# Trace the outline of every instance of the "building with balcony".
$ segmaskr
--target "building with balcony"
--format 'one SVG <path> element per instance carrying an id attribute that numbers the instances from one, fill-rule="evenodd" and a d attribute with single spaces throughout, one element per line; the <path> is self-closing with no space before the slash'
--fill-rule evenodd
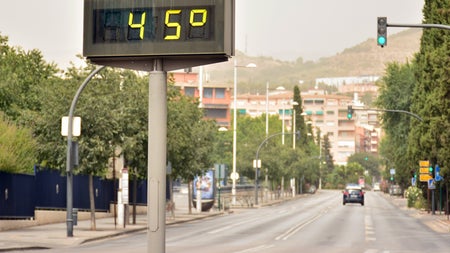
<path id="1" fill-rule="evenodd" d="M 205 118 L 215 120 L 218 126 L 221 127 L 229 128 L 231 120 L 230 105 L 232 88 L 227 84 L 205 82 L 207 81 L 200 82 L 198 73 L 174 72 L 172 73 L 176 86 L 181 88 L 182 94 L 199 99 L 200 107 L 204 108 Z"/>
<path id="2" fill-rule="evenodd" d="M 352 119 L 347 119 L 347 111 L 348 105 L 362 109 L 362 105 L 357 101 L 357 96 L 353 98 L 348 96 L 328 94 L 324 91 L 315 89 L 301 94 L 305 122 L 311 122 L 316 135 L 319 128 L 322 135 L 327 134 L 331 145 L 330 151 L 336 165 L 346 165 L 348 157 L 356 152 L 365 152 L 377 154 L 381 133 L 377 111 L 355 110 Z M 216 120 L 219 127 L 231 128 L 231 112 L 234 107 L 232 94 L 233 90 L 232 85 L 228 84 L 214 83 L 209 81 L 200 83 L 198 73 L 183 73 L 177 72 L 173 74 L 176 86 L 180 87 L 183 94 L 200 99 L 200 105 L 205 109 L 205 117 Z M 292 107 L 293 91 L 269 91 L 268 94 L 239 94 L 236 99 L 236 107 L 239 114 L 255 117 L 259 117 L 265 114 L 276 115 L 284 121 L 287 132 L 292 129 Z"/>

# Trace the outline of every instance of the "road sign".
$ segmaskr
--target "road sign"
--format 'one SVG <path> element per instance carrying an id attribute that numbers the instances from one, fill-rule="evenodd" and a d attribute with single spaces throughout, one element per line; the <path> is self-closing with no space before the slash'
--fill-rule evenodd
<path id="1" fill-rule="evenodd" d="M 412 186 L 416 186 L 416 179 L 417 178 L 413 177 L 411 179 L 411 184 Z"/>
<path id="2" fill-rule="evenodd" d="M 419 165 L 421 168 L 424 167 L 428 168 L 430 165 L 429 161 L 427 160 L 421 160 L 420 162 L 419 160 Z"/>
<path id="3" fill-rule="evenodd" d="M 231 179 L 234 180 L 238 180 L 239 178 L 239 174 L 236 172 L 232 172 L 230 176 Z"/>
<path id="4" fill-rule="evenodd" d="M 432 178 L 429 174 L 420 174 L 419 179 L 420 182 L 428 182 L 429 179 L 433 179 Z"/>
<path id="5" fill-rule="evenodd" d="M 436 165 L 435 168 L 435 181 L 440 181 L 444 178 L 440 175 L 440 169 L 439 165 Z"/>
<path id="6" fill-rule="evenodd" d="M 429 172 L 429 168 L 427 167 L 421 167 L 420 169 L 420 173 L 423 174 L 428 174 Z"/>
<path id="7" fill-rule="evenodd" d="M 256 162 L 256 160 L 253 160 L 253 168 L 261 168 L 261 161 L 259 158 Z"/>
<path id="8" fill-rule="evenodd" d="M 432 189 L 430 190 L 436 189 L 435 182 L 436 181 L 432 178 L 427 181 L 428 183 L 428 189 Z"/>
<path id="9" fill-rule="evenodd" d="M 395 170 L 396 169 L 392 168 L 390 170 L 390 175 L 395 175 Z"/>

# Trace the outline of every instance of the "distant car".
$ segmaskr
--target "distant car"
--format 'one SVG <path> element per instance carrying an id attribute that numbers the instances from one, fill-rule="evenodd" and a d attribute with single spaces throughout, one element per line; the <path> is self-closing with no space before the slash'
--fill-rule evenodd
<path id="1" fill-rule="evenodd" d="M 392 195 L 402 195 L 402 190 L 400 186 L 398 185 L 391 185 L 389 189 L 389 194 Z"/>
<path id="2" fill-rule="evenodd" d="M 348 185 L 343 192 L 343 205 L 347 204 L 348 203 L 359 203 L 362 205 L 364 205 L 364 193 L 361 187 L 357 185 Z"/>
<path id="3" fill-rule="evenodd" d="M 380 191 L 381 190 L 380 183 L 375 183 L 373 187 L 373 191 Z"/>

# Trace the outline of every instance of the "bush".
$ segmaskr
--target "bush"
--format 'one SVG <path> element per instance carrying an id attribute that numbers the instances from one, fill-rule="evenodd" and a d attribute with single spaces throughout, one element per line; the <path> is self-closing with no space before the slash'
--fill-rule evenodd
<path id="1" fill-rule="evenodd" d="M 424 208 L 423 207 L 425 202 L 423 198 L 422 192 L 420 188 L 414 186 L 410 186 L 405 192 L 405 196 L 407 199 L 407 205 L 410 209 L 412 207 L 418 209 Z"/>

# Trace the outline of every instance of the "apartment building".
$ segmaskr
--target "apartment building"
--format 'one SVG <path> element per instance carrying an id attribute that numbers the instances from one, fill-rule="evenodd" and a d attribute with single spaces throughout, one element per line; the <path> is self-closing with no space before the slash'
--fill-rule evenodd
<path id="1" fill-rule="evenodd" d="M 181 88 L 182 94 L 199 99 L 200 105 L 204 110 L 205 114 L 205 118 L 216 120 L 218 127 L 230 128 L 231 116 L 230 107 L 232 95 L 231 96 L 232 88 L 227 84 L 203 82 L 199 82 L 199 77 L 198 73 L 174 72 L 172 73 L 175 83 L 175 85 Z"/>
<path id="2" fill-rule="evenodd" d="M 369 152 L 377 155 L 379 140 L 381 133 L 379 126 L 378 115 L 376 111 L 355 110 L 352 120 L 347 118 L 347 105 L 362 108 L 361 104 L 357 101 L 357 97 L 353 98 L 348 96 L 327 94 L 322 90 L 314 90 L 301 93 L 305 122 L 310 122 L 317 133 L 319 128 L 322 135 L 327 134 L 331 144 L 331 153 L 336 165 L 346 165 L 348 157 L 356 152 Z M 229 85 L 207 82 L 200 84 L 198 73 L 174 73 L 175 84 L 181 88 L 182 92 L 186 95 L 199 98 L 204 109 L 206 118 L 215 119 L 219 127 L 231 128 L 231 112 L 234 107 L 233 88 Z M 293 91 L 277 90 L 262 94 L 242 94 L 237 96 L 236 101 L 238 113 L 254 117 L 259 117 L 267 113 L 271 115 L 278 115 L 280 120 L 284 120 L 286 130 L 290 131 L 292 127 L 292 107 Z"/>

